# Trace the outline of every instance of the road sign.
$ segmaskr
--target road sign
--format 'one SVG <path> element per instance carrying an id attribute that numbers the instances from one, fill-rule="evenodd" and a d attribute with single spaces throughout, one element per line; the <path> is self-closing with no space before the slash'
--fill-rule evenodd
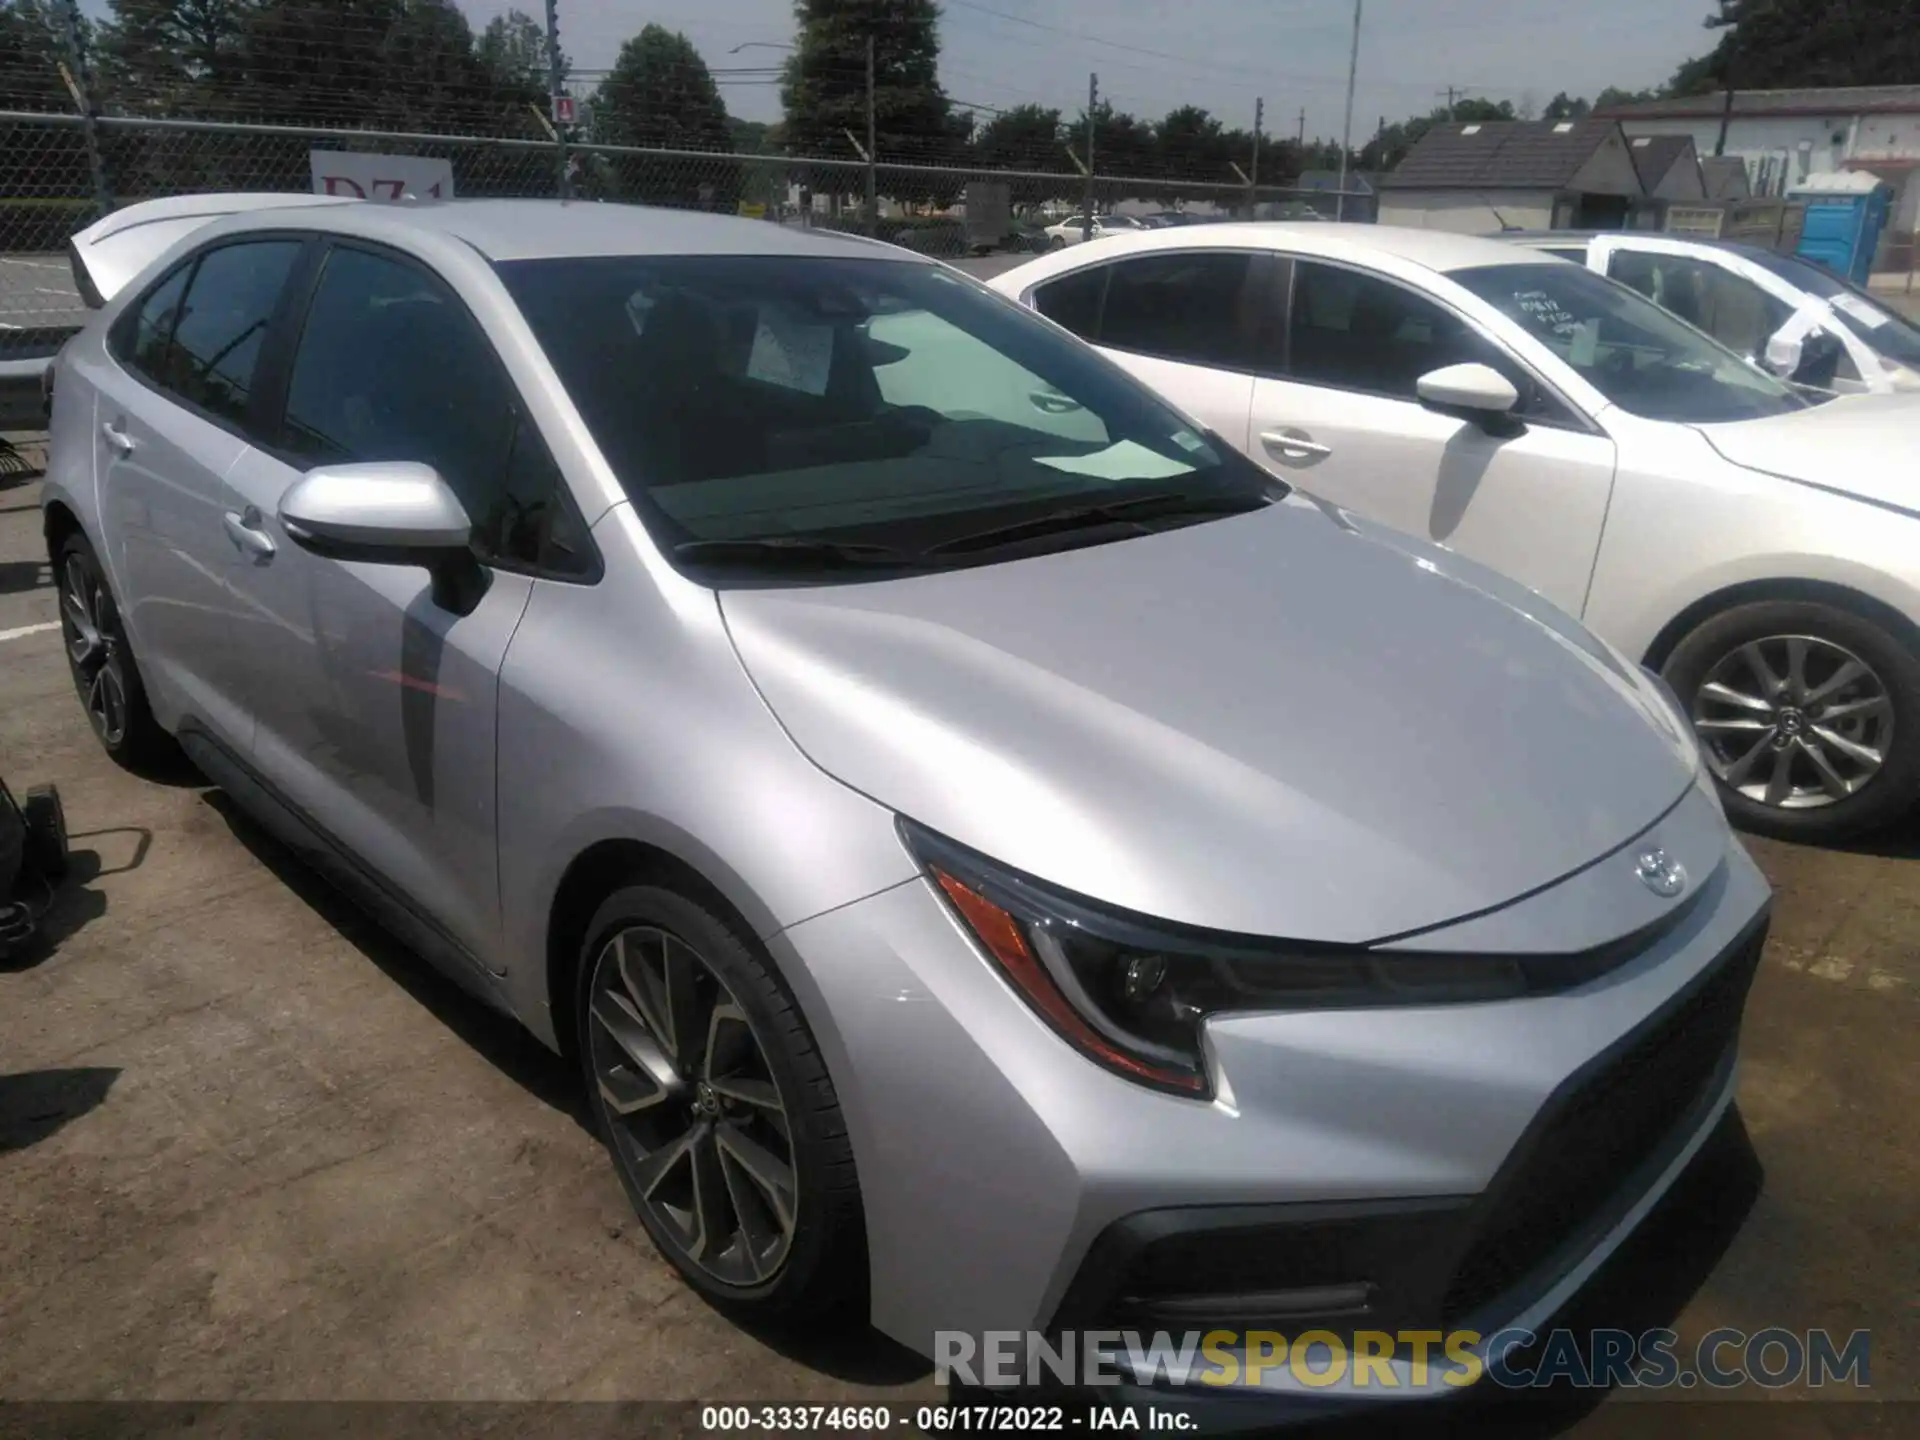
<path id="1" fill-rule="evenodd" d="M 552 97 L 552 117 L 555 124 L 571 126 L 575 123 L 576 113 L 575 100 L 571 95 L 562 94 Z"/>
<path id="2" fill-rule="evenodd" d="M 405 200 L 444 200 L 454 198 L 454 184 L 450 162 L 444 158 L 337 152 L 314 150 L 310 152 L 313 191 L 318 194 L 390 202 Z"/>

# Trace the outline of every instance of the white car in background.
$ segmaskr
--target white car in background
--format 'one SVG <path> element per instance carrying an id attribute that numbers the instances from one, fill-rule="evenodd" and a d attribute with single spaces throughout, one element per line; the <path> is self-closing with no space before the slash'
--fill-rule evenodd
<path id="1" fill-rule="evenodd" d="M 1050 249 L 1056 250 L 1079 244 L 1088 238 L 1086 216 L 1082 214 L 1070 217 L 1045 229 Z M 1091 238 L 1147 233 L 1150 228 L 1129 217 L 1114 215 L 1098 215 L 1093 217 Z"/>
<path id="2" fill-rule="evenodd" d="M 1829 839 L 1877 828 L 1907 811 L 1920 791 L 1920 489 L 1911 476 L 1920 407 L 1901 395 L 1834 396 L 1787 385 L 1630 290 L 1571 262 L 1490 239 L 1378 226 L 1258 224 L 1149 232 L 1034 260 L 994 278 L 990 285 L 1096 344 L 1228 442 L 1312 493 L 1488 564 L 1545 596 L 1666 678 L 1690 715 L 1731 815 L 1764 834 Z"/>
<path id="3" fill-rule="evenodd" d="M 1543 232 L 1500 237 L 1504 240 L 1569 259 L 1631 287 L 1782 378 L 1844 394 L 1920 393 L 1920 328 L 1869 292 L 1811 261 L 1742 243 L 1661 233 L 1620 232 L 1590 234 Z"/>

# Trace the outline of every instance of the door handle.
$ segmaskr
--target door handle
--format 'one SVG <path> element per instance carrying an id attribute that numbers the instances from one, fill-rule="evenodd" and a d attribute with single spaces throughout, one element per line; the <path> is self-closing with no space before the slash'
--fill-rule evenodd
<path id="1" fill-rule="evenodd" d="M 226 512 L 223 522 L 227 535 L 237 548 L 261 562 L 271 559 L 276 551 L 275 541 L 261 528 L 262 516 L 256 508 L 250 507 L 243 513 Z"/>
<path id="2" fill-rule="evenodd" d="M 1330 446 L 1313 441 L 1304 432 L 1292 431 L 1268 431 L 1261 433 L 1259 438 L 1267 449 L 1291 458 L 1326 458 L 1334 452 Z"/>
<path id="3" fill-rule="evenodd" d="M 136 448 L 136 442 L 113 422 L 102 422 L 101 428 L 102 434 L 109 446 L 123 456 L 130 455 Z"/>

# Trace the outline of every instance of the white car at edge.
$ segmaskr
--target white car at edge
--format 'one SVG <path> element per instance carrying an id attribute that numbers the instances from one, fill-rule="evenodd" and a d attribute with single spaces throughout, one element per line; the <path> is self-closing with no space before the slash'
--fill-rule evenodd
<path id="1" fill-rule="evenodd" d="M 1920 790 L 1920 405 L 1910 396 L 1831 396 L 1788 386 L 1630 290 L 1576 264 L 1493 240 L 1379 226 L 1243 224 L 1145 232 L 1035 259 L 988 283 L 1096 344 L 1223 438 L 1311 493 L 1484 562 L 1531 587 L 1667 678 L 1690 714 L 1732 816 L 1754 831 L 1828 840 L 1877 828 L 1908 811 Z"/>

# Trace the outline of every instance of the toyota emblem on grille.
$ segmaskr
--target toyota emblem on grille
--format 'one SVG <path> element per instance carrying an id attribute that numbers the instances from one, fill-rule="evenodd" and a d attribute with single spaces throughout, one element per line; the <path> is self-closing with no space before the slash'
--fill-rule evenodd
<path id="1" fill-rule="evenodd" d="M 1660 848 L 1643 852 L 1637 859 L 1636 873 L 1641 881 L 1657 895 L 1666 898 L 1678 896 L 1686 888 L 1688 876 L 1684 866 Z"/>

